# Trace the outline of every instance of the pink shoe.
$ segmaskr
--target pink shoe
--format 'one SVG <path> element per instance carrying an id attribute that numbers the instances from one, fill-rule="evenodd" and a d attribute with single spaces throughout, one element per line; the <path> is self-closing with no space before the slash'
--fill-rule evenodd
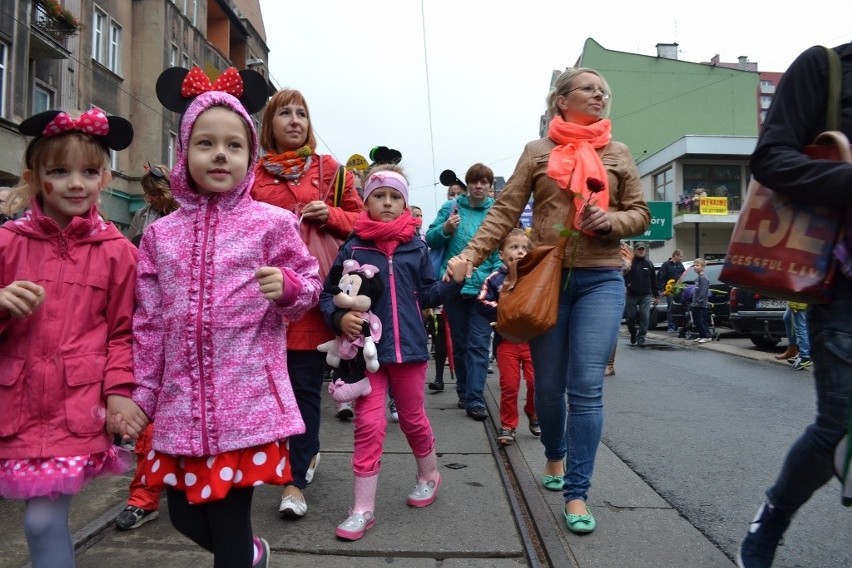
<path id="1" fill-rule="evenodd" d="M 330 384 L 329 389 L 335 402 L 348 402 L 356 399 L 362 396 L 366 396 L 370 394 L 372 389 L 368 378 L 364 378 L 355 383 L 345 383 L 339 379 Z M 333 383 L 334 389 L 331 388 Z"/>
<path id="2" fill-rule="evenodd" d="M 375 523 L 375 518 L 373 512 L 355 513 L 350 511 L 350 515 L 347 519 L 337 526 L 336 531 L 336 536 L 343 539 L 351 541 L 358 540 L 363 537 L 367 530 L 373 527 Z"/>
<path id="3" fill-rule="evenodd" d="M 412 507 L 420 508 L 429 506 L 435 501 L 441 482 L 440 475 L 437 480 L 422 482 L 418 480 L 414 489 L 409 494 L 407 500 L 407 504 Z"/>

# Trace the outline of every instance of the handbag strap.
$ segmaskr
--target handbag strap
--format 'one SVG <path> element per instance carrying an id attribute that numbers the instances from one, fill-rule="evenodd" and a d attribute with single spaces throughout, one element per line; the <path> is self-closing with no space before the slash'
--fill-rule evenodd
<path id="1" fill-rule="evenodd" d="M 334 192 L 333 203 L 334 207 L 340 207 L 342 202 L 345 182 L 345 177 L 346 171 L 343 165 L 339 165 L 335 174 L 333 182 L 333 188 Z"/>
<path id="2" fill-rule="evenodd" d="M 839 56 L 835 50 L 829 47 L 825 47 L 828 59 L 828 68 L 829 72 L 828 83 L 828 93 L 826 117 L 826 130 L 833 131 L 840 129 L 841 74 L 841 62 Z"/>

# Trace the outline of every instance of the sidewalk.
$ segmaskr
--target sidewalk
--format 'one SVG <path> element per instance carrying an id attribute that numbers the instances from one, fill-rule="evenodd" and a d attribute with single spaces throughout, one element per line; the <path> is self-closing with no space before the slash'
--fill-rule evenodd
<path id="1" fill-rule="evenodd" d="M 600 449 L 589 504 L 598 521 L 598 529 L 590 535 L 578 536 L 567 531 L 562 514 L 564 504 L 561 493 L 544 490 L 538 481 L 544 466 L 543 449 L 538 439 L 529 434 L 523 417 L 515 444 L 503 450 L 494 444 L 494 421 L 498 416 L 499 385 L 497 372 L 488 376 L 486 396 L 492 418 L 483 423 L 471 420 L 457 407 L 453 384 L 440 394 L 426 393 L 426 404 L 438 442 L 438 462 L 444 480 L 437 501 L 426 509 L 407 508 L 404 500 L 414 481 L 415 463 L 398 426 L 390 422 L 378 494 L 375 527 L 361 540 L 353 543 L 337 540 L 333 528 L 345 518 L 351 497 L 352 476 L 349 466 L 352 424 L 335 419 L 330 397 L 325 397 L 321 432 L 322 460 L 313 483 L 304 491 L 310 508 L 303 520 L 283 521 L 277 513 L 280 489 L 263 485 L 255 491 L 253 518 L 255 532 L 268 540 L 272 548 L 271 567 L 280 568 L 370 567 L 400 562 L 412 567 L 491 567 L 544 566 L 586 568 L 598 567 L 693 566 L 730 568 L 734 564 L 603 445 Z M 161 502 L 161 518 L 130 532 L 116 531 L 110 524 L 123 505 L 130 476 L 98 480 L 73 500 L 71 525 L 78 547 L 77 568 L 112 568 L 118 559 L 125 568 L 149 568 L 153 566 L 211 566 L 213 559 L 176 532 L 169 524 L 165 498 Z M 4 535 L 0 548 L 0 568 L 18 568 L 27 564 L 27 551 L 22 528 L 23 503 L 0 501 L 0 528 Z M 512 507 L 520 512 L 517 525 Z"/>

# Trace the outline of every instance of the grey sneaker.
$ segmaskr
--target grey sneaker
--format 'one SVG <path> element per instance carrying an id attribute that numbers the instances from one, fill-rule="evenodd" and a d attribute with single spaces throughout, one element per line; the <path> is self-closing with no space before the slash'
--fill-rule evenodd
<path id="1" fill-rule="evenodd" d="M 399 416 L 395 402 L 392 398 L 388 400 L 388 408 L 392 422 L 399 422 Z"/>
<path id="2" fill-rule="evenodd" d="M 497 440 L 500 445 L 505 446 L 511 445 L 514 441 L 515 437 L 515 431 L 511 429 L 505 428 L 501 428 L 497 437 Z"/>
<path id="3" fill-rule="evenodd" d="M 797 357 L 795 361 L 792 366 L 792 370 L 804 370 L 808 369 L 812 366 L 812 362 L 810 358 Z"/>
<path id="4" fill-rule="evenodd" d="M 129 530 L 137 528 L 148 522 L 158 518 L 158 510 L 146 510 L 129 504 L 115 519 L 116 528 L 120 530 Z"/>

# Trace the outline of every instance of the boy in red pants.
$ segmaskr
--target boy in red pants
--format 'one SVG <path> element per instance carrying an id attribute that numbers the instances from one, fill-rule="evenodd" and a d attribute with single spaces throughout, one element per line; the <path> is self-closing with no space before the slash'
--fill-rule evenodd
<path id="1" fill-rule="evenodd" d="M 495 350 L 500 379 L 501 396 L 500 405 L 501 428 L 497 440 L 502 445 L 510 445 L 514 440 L 519 420 L 518 409 L 518 398 L 522 371 L 527 387 L 527 394 L 523 409 L 529 420 L 529 430 L 535 436 L 540 436 L 541 432 L 534 408 L 534 374 L 530 350 L 528 343 L 513 343 L 495 333 Z M 522 229 L 515 228 L 500 243 L 500 255 L 504 264 L 487 278 L 478 297 L 477 310 L 494 325 L 497 319 L 497 306 L 501 287 L 507 275 L 508 265 L 526 256 L 530 248 L 529 238 Z"/>
<path id="2" fill-rule="evenodd" d="M 135 473 L 130 485 L 130 495 L 127 501 L 127 505 L 115 519 L 116 528 L 120 530 L 127 530 L 134 529 L 158 517 L 158 512 L 161 490 L 148 487 L 142 480 L 143 473 L 147 454 L 151 451 L 153 432 L 153 423 L 149 423 L 140 435 L 136 443 L 134 450 L 137 462 Z"/>

